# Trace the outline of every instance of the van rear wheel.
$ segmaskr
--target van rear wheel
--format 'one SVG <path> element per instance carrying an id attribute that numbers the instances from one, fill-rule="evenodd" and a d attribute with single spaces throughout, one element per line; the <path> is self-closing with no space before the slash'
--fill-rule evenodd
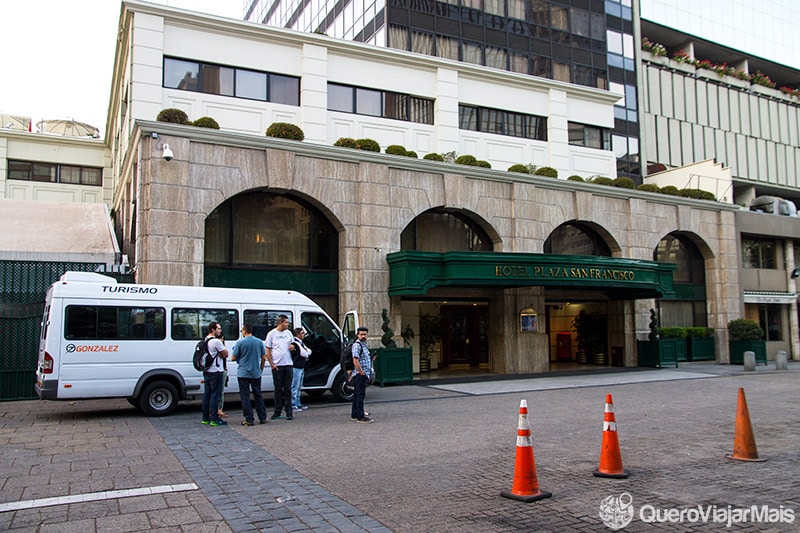
<path id="1" fill-rule="evenodd" d="M 172 383 L 165 381 L 156 381 L 148 384 L 144 387 L 139 397 L 139 407 L 145 415 L 155 417 L 166 416 L 172 413 L 176 409 L 178 402 L 178 395 L 177 390 Z"/>
<path id="2" fill-rule="evenodd" d="M 347 375 L 344 371 L 340 371 L 334 380 L 331 390 L 335 400 L 339 402 L 352 402 L 354 395 L 354 389 L 351 382 L 347 382 Z"/>

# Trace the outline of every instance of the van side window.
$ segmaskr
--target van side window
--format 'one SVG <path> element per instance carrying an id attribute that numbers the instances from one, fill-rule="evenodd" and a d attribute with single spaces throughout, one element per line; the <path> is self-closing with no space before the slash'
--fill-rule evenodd
<path id="1" fill-rule="evenodd" d="M 268 332 L 276 326 L 277 318 L 280 315 L 286 315 L 289 319 L 291 328 L 295 327 L 292 313 L 290 311 L 258 310 L 254 310 L 248 309 L 243 312 L 244 319 L 243 323 L 253 325 L 253 336 L 260 338 L 261 340 L 265 340 Z"/>
<path id="2" fill-rule="evenodd" d="M 315 312 L 303 312 L 301 315 L 301 325 L 307 332 L 304 341 L 308 347 L 312 350 L 312 356 L 307 366 L 313 367 L 317 365 L 336 365 L 339 361 L 340 355 L 341 343 L 339 331 L 335 324 L 324 314 Z"/>
<path id="3" fill-rule="evenodd" d="M 70 305 L 66 307 L 65 332 L 65 338 L 69 340 L 96 340 L 109 339 L 124 340 L 128 339 L 147 340 L 164 340 L 165 336 L 166 311 L 162 308 L 145 308 L 114 306 L 82 306 Z"/>
<path id="4" fill-rule="evenodd" d="M 233 341 L 239 338 L 239 330 L 238 311 L 234 309 L 174 308 L 171 313 L 171 339 L 176 340 L 199 340 L 207 336 L 207 329 L 210 322 L 218 322 L 222 327 L 222 331 L 226 341 Z"/>

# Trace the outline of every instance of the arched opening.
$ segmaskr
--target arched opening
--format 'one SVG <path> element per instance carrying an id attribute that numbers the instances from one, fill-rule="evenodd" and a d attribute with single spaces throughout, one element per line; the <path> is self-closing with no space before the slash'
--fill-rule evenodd
<path id="1" fill-rule="evenodd" d="M 307 202 L 290 194 L 279 194 L 266 191 L 250 191 L 238 195 L 222 203 L 205 219 L 205 286 L 294 290 L 302 292 L 312 298 L 332 316 L 338 316 L 338 234 L 333 225 L 322 213 Z"/>
<path id="2" fill-rule="evenodd" d="M 543 248 L 544 253 L 568 255 L 603 256 L 608 258 L 612 255 L 610 247 L 599 233 L 588 225 L 578 222 L 567 222 L 556 228 L 545 241 Z"/>
<path id="3" fill-rule="evenodd" d="M 421 214 L 412 221 L 401 233 L 401 249 L 435 252 L 462 251 L 493 251 L 493 245 L 487 233 L 476 223 L 464 214 L 460 212 L 441 209 L 432 209 Z"/>
<path id="4" fill-rule="evenodd" d="M 698 247 L 688 236 L 678 233 L 671 233 L 663 238 L 658 244 L 653 254 L 653 259 L 659 262 L 676 264 L 677 268 L 673 276 L 673 280 L 676 297 L 672 299 L 662 299 L 658 300 L 659 316 L 659 324 L 663 327 L 707 327 L 706 293 L 705 280 L 705 262 L 702 252 Z"/>

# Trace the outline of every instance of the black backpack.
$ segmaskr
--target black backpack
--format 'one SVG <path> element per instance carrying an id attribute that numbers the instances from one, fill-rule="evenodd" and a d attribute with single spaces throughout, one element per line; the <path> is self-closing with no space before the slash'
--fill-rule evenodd
<path id="1" fill-rule="evenodd" d="M 341 355 L 340 365 L 342 370 L 347 371 L 353 371 L 354 369 L 352 350 L 355 341 L 348 341 L 344 346 L 342 350 Z"/>
<path id="2" fill-rule="evenodd" d="M 212 365 L 215 358 L 211 356 L 208 350 L 208 343 L 211 338 L 207 337 L 197 343 L 193 357 L 193 365 L 196 370 L 200 372 L 204 372 Z"/>

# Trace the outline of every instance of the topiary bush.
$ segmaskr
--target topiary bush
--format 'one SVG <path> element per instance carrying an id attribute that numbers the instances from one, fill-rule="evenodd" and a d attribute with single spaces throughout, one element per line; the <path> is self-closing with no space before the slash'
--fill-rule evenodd
<path id="1" fill-rule="evenodd" d="M 406 156 L 408 152 L 403 146 L 399 145 L 390 145 L 386 147 L 385 152 L 387 154 L 395 155 Z"/>
<path id="2" fill-rule="evenodd" d="M 708 327 L 686 327 L 687 337 L 702 338 L 709 338 L 714 336 L 714 328 Z"/>
<path id="3" fill-rule="evenodd" d="M 408 157 L 417 158 L 418 158 L 418 154 L 414 151 L 407 151 L 405 155 Z"/>
<path id="4" fill-rule="evenodd" d="M 604 185 L 609 186 L 613 186 L 613 182 L 615 181 L 608 177 L 600 176 L 596 176 L 598 177 L 594 177 L 591 181 L 592 184 Z"/>
<path id="5" fill-rule="evenodd" d="M 181 109 L 173 108 L 165 108 L 159 112 L 156 118 L 157 121 L 162 122 L 187 125 L 190 124 L 187 113 Z"/>
<path id="6" fill-rule="evenodd" d="M 756 341 L 763 340 L 764 332 L 760 325 L 752 319 L 741 318 L 730 321 L 728 325 L 728 331 L 734 341 Z"/>
<path id="7" fill-rule="evenodd" d="M 708 200 L 716 200 L 716 197 L 710 192 L 698 189 L 682 189 L 678 192 L 680 196 L 690 198 Z"/>
<path id="8" fill-rule="evenodd" d="M 211 117 L 205 116 L 200 118 L 199 118 L 192 122 L 192 126 L 214 129 L 221 129 L 217 121 Z"/>
<path id="9" fill-rule="evenodd" d="M 477 160 L 475 165 L 483 168 L 492 168 L 490 163 L 488 161 L 482 160 Z"/>
<path id="10" fill-rule="evenodd" d="M 440 154 L 436 153 L 428 153 L 423 156 L 424 161 L 425 160 L 442 161 L 444 161 L 444 157 Z"/>
<path id="11" fill-rule="evenodd" d="M 534 172 L 535 175 L 556 178 L 558 177 L 558 171 L 552 167 L 545 166 L 537 168 Z"/>
<path id="12" fill-rule="evenodd" d="M 683 327 L 661 327 L 659 333 L 661 338 L 685 338 L 687 335 L 687 328 Z"/>
<path id="13" fill-rule="evenodd" d="M 619 177 L 613 180 L 612 185 L 616 187 L 630 189 L 635 189 L 635 182 L 631 178 L 625 177 Z"/>
<path id="14" fill-rule="evenodd" d="M 474 156 L 470 155 L 461 155 L 456 158 L 454 162 L 456 164 L 472 166 L 477 166 L 478 161 Z"/>
<path id="15" fill-rule="evenodd" d="M 376 152 L 380 152 L 380 145 L 375 141 L 371 139 L 365 138 L 363 139 L 357 139 L 356 142 L 357 146 L 355 148 L 363 150 Z"/>
<path id="16" fill-rule="evenodd" d="M 581 176 L 577 175 L 572 175 L 567 178 L 568 181 L 572 181 L 583 182 L 585 181 Z"/>
<path id="17" fill-rule="evenodd" d="M 659 192 L 663 194 L 678 196 L 680 195 L 680 192 L 677 187 L 671 185 L 667 185 L 669 186 L 662 187 Z"/>
<path id="18" fill-rule="evenodd" d="M 526 165 L 522 164 L 514 164 L 507 169 L 507 171 L 513 172 L 517 172 L 521 173 L 530 174 L 530 171 Z"/>
<path id="19" fill-rule="evenodd" d="M 266 131 L 266 136 L 271 137 L 300 141 L 304 140 L 304 134 L 301 128 L 293 124 L 288 123 L 276 122 L 269 126 Z"/>
<path id="20" fill-rule="evenodd" d="M 334 146 L 351 148 L 356 149 L 358 146 L 357 142 L 355 139 L 347 137 L 342 137 L 337 140 L 334 144 Z"/>
<path id="21" fill-rule="evenodd" d="M 637 185 L 636 189 L 641 191 L 658 193 L 659 191 L 660 193 L 660 188 L 655 184 L 642 184 L 638 186 Z"/>

